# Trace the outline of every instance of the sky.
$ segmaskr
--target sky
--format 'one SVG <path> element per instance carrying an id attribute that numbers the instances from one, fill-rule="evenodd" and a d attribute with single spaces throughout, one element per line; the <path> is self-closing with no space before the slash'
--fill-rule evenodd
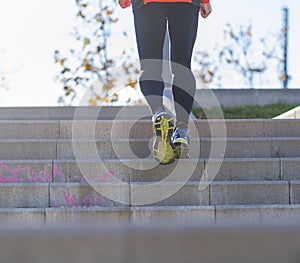
<path id="1" fill-rule="evenodd" d="M 74 27 L 76 19 L 75 0 L 8 0 L 0 0 L 0 70 L 6 72 L 8 89 L 0 88 L 0 107 L 7 106 L 57 106 L 58 97 L 63 94 L 61 84 L 54 81 L 59 69 L 54 63 L 53 54 L 56 49 L 66 52 L 69 48 L 74 47 L 75 42 L 70 33 Z M 300 88 L 300 29 L 299 25 L 300 19 L 300 0 L 253 0 L 249 1 L 233 0 L 211 0 L 213 11 L 212 15 L 206 19 L 199 19 L 199 26 L 195 49 L 211 51 L 215 43 L 222 43 L 224 25 L 229 22 L 233 25 L 252 23 L 254 28 L 254 34 L 258 37 L 262 36 L 267 32 L 276 32 L 282 27 L 282 6 L 287 5 L 290 9 L 290 24 L 289 69 L 292 78 L 290 84 L 290 88 Z M 124 10 L 118 7 L 116 16 L 120 17 L 120 21 L 112 33 L 116 40 L 124 29 L 128 34 L 127 42 L 113 41 L 112 48 L 121 48 L 127 45 L 134 49 L 133 58 L 138 59 L 136 48 L 132 11 L 130 7 Z M 277 77 L 269 76 L 265 84 L 272 87 L 281 88 Z M 226 86 L 240 86 L 240 80 L 231 76 L 227 76 Z"/>

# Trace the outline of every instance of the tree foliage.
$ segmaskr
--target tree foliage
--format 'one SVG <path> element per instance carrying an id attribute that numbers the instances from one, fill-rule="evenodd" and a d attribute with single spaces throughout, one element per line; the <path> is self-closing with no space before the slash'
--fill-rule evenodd
<path id="1" fill-rule="evenodd" d="M 73 36 L 78 44 L 77 47 L 69 50 L 69 54 L 65 56 L 57 49 L 54 54 L 55 62 L 59 65 L 60 71 L 56 78 L 63 84 L 64 95 L 59 98 L 59 104 L 71 105 L 78 93 L 81 89 L 90 90 L 92 95 L 89 101 L 89 105 L 96 105 L 107 102 L 118 100 L 118 94 L 109 94 L 115 85 L 116 79 L 110 72 L 116 65 L 116 59 L 122 61 L 122 65 L 123 73 L 128 76 L 128 85 L 135 88 L 138 81 L 131 77 L 133 71 L 137 71 L 134 67 L 133 63 L 130 63 L 130 55 L 128 50 L 124 49 L 119 56 L 109 51 L 109 42 L 111 35 L 112 26 L 120 21 L 115 15 L 115 7 L 111 0 L 101 0 L 95 1 L 97 4 L 92 1 L 82 0 L 75 0 L 77 9 L 77 17 L 80 23 L 74 29 Z M 96 90 L 94 83 L 97 83 L 98 88 Z"/>
<path id="2" fill-rule="evenodd" d="M 195 61 L 197 65 L 197 69 L 195 71 L 196 77 L 199 78 L 202 84 L 207 85 L 214 82 L 217 77 L 219 71 L 218 68 L 218 63 L 214 60 L 213 60 L 211 55 L 206 51 L 196 51 L 195 53 L 195 57 L 194 61 Z"/>
<path id="3" fill-rule="evenodd" d="M 262 76 L 270 67 L 270 63 L 275 61 L 279 66 L 282 61 L 281 57 L 278 55 L 280 51 L 280 45 L 278 41 L 278 34 L 267 34 L 262 38 L 258 39 L 254 37 L 252 24 L 244 25 L 239 25 L 235 27 L 230 24 L 226 24 L 224 31 L 224 38 L 222 44 L 217 44 L 216 47 L 211 54 L 203 51 L 196 53 L 195 59 L 198 75 L 204 84 L 215 83 L 218 79 L 218 86 L 221 86 L 222 79 L 223 77 L 221 71 L 223 72 L 227 69 L 231 69 L 244 78 L 247 84 L 251 88 L 255 87 L 254 86 L 255 77 L 259 75 Z"/>

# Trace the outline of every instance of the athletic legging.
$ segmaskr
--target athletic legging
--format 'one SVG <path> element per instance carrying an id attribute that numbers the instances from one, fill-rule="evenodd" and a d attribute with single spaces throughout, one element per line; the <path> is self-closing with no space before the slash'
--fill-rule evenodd
<path id="1" fill-rule="evenodd" d="M 139 80 L 141 90 L 147 101 L 152 111 L 163 105 L 163 97 L 164 83 L 162 77 L 162 72 L 163 46 L 165 37 L 167 22 L 169 30 L 171 46 L 171 61 L 173 62 L 171 68 L 174 75 L 172 89 L 175 105 L 177 123 L 182 122 L 187 123 L 193 106 L 196 85 L 194 76 L 191 70 L 191 59 L 194 45 L 197 33 L 199 12 L 199 8 L 189 3 L 179 2 L 152 2 L 143 6 L 134 12 L 134 21 L 139 57 L 143 72 Z M 147 59 L 155 59 L 156 63 L 147 62 Z M 160 61 L 159 65 L 156 60 Z"/>

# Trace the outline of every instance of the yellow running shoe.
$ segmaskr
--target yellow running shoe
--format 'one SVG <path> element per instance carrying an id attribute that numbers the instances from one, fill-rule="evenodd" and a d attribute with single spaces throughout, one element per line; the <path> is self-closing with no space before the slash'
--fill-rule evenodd
<path id="1" fill-rule="evenodd" d="M 154 114 L 152 119 L 153 121 L 154 138 L 153 147 L 153 157 L 161 164 L 169 164 L 173 162 L 176 158 L 176 148 L 172 142 L 171 143 L 171 138 L 174 131 L 174 118 L 168 113 L 165 110 L 161 109 Z"/>

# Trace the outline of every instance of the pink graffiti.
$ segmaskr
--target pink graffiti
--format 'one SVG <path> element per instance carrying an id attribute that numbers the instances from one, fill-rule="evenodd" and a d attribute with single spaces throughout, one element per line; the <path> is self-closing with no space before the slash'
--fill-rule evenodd
<path id="1" fill-rule="evenodd" d="M 23 167 L 19 165 L 14 169 L 9 167 L 3 163 L 0 162 L 0 183 L 20 183 L 24 182 L 37 183 L 47 183 L 56 182 L 63 183 L 66 181 L 66 177 L 57 164 L 53 164 L 53 173 L 48 171 L 52 169 L 50 164 L 46 164 L 43 170 L 39 171 L 33 170 L 29 164 Z M 114 176 L 114 171 L 109 171 L 109 172 L 93 178 L 87 178 L 82 177 L 80 182 L 85 183 L 87 182 L 92 183 L 107 181 Z M 80 180 L 79 176 L 70 176 L 70 181 L 78 181 Z"/>
<path id="2" fill-rule="evenodd" d="M 103 202 L 103 197 L 99 194 L 97 194 L 95 198 L 91 197 L 91 195 L 88 195 L 84 197 L 82 201 L 78 200 L 80 199 L 74 195 L 71 195 L 70 191 L 68 189 L 68 191 L 64 193 L 64 200 L 66 205 L 72 208 L 74 207 L 91 206 L 101 206 Z"/>
<path id="3" fill-rule="evenodd" d="M 65 182 L 65 175 L 60 171 L 59 170 L 58 166 L 59 165 L 55 164 L 53 166 L 53 182 L 55 178 L 59 176 L 60 178 L 59 182 Z"/>
<path id="4" fill-rule="evenodd" d="M 48 183 L 53 182 L 54 178 L 59 177 L 59 182 L 63 182 L 65 181 L 65 177 L 62 172 L 58 171 L 58 166 L 56 165 L 53 166 L 53 173 L 52 175 L 48 168 L 50 166 L 51 168 L 51 165 L 45 165 L 43 170 L 41 171 L 37 171 L 31 168 L 29 164 L 24 167 L 22 167 L 19 165 L 14 169 L 8 167 L 4 164 L 0 162 L 0 183 L 10 182 L 11 183 L 21 183 L 25 181 L 27 182 L 34 183 Z M 4 175 L 5 171 L 9 175 Z M 25 177 L 24 175 L 25 172 Z"/>
<path id="5" fill-rule="evenodd" d="M 30 170 L 30 168 L 31 167 L 27 166 L 23 168 L 22 168 L 19 166 L 18 165 L 16 169 L 11 169 L 2 163 L 0 163 L 0 181 L 1 183 L 6 182 L 17 182 L 21 183 L 23 179 L 19 178 L 19 174 L 20 172 L 25 170 L 26 171 Z M 3 170 L 6 171 L 12 175 L 12 177 L 4 177 L 3 174 Z"/>
<path id="6" fill-rule="evenodd" d="M 57 182 L 64 183 L 66 177 L 61 170 L 57 164 L 53 164 L 53 172 L 51 175 L 51 164 L 46 164 L 43 169 L 44 170 L 39 171 L 32 169 L 30 165 L 26 165 L 22 167 L 18 164 L 16 168 L 10 168 L 6 165 L 0 162 L 0 183 L 20 183 L 24 182 L 37 183 L 48 183 Z M 75 194 L 71 194 L 70 190 L 66 188 L 61 188 L 52 193 L 53 198 L 51 203 L 52 207 L 58 207 L 57 203 L 62 203 L 62 206 L 66 206 L 71 208 L 75 207 L 96 206 L 102 206 L 104 200 L 102 195 L 97 193 L 94 197 L 92 195 L 88 195 L 82 198 L 77 197 Z M 87 178 L 81 177 L 81 183 L 98 183 L 108 181 L 114 176 L 114 171 L 109 170 L 107 173 L 91 178 Z M 70 180 L 78 181 L 80 180 L 79 176 L 70 176 Z"/>
<path id="7" fill-rule="evenodd" d="M 74 194 L 71 194 L 70 189 L 60 188 L 53 193 L 53 201 L 51 202 L 51 206 L 54 207 L 68 207 L 72 208 L 77 207 L 100 206 L 102 206 L 104 199 L 103 201 L 103 196 L 98 193 L 97 193 L 95 197 L 92 197 L 92 195 L 87 195 L 82 198 L 78 197 Z M 61 201 L 58 200 L 60 199 Z M 60 205 L 57 204 L 59 203 Z"/>

